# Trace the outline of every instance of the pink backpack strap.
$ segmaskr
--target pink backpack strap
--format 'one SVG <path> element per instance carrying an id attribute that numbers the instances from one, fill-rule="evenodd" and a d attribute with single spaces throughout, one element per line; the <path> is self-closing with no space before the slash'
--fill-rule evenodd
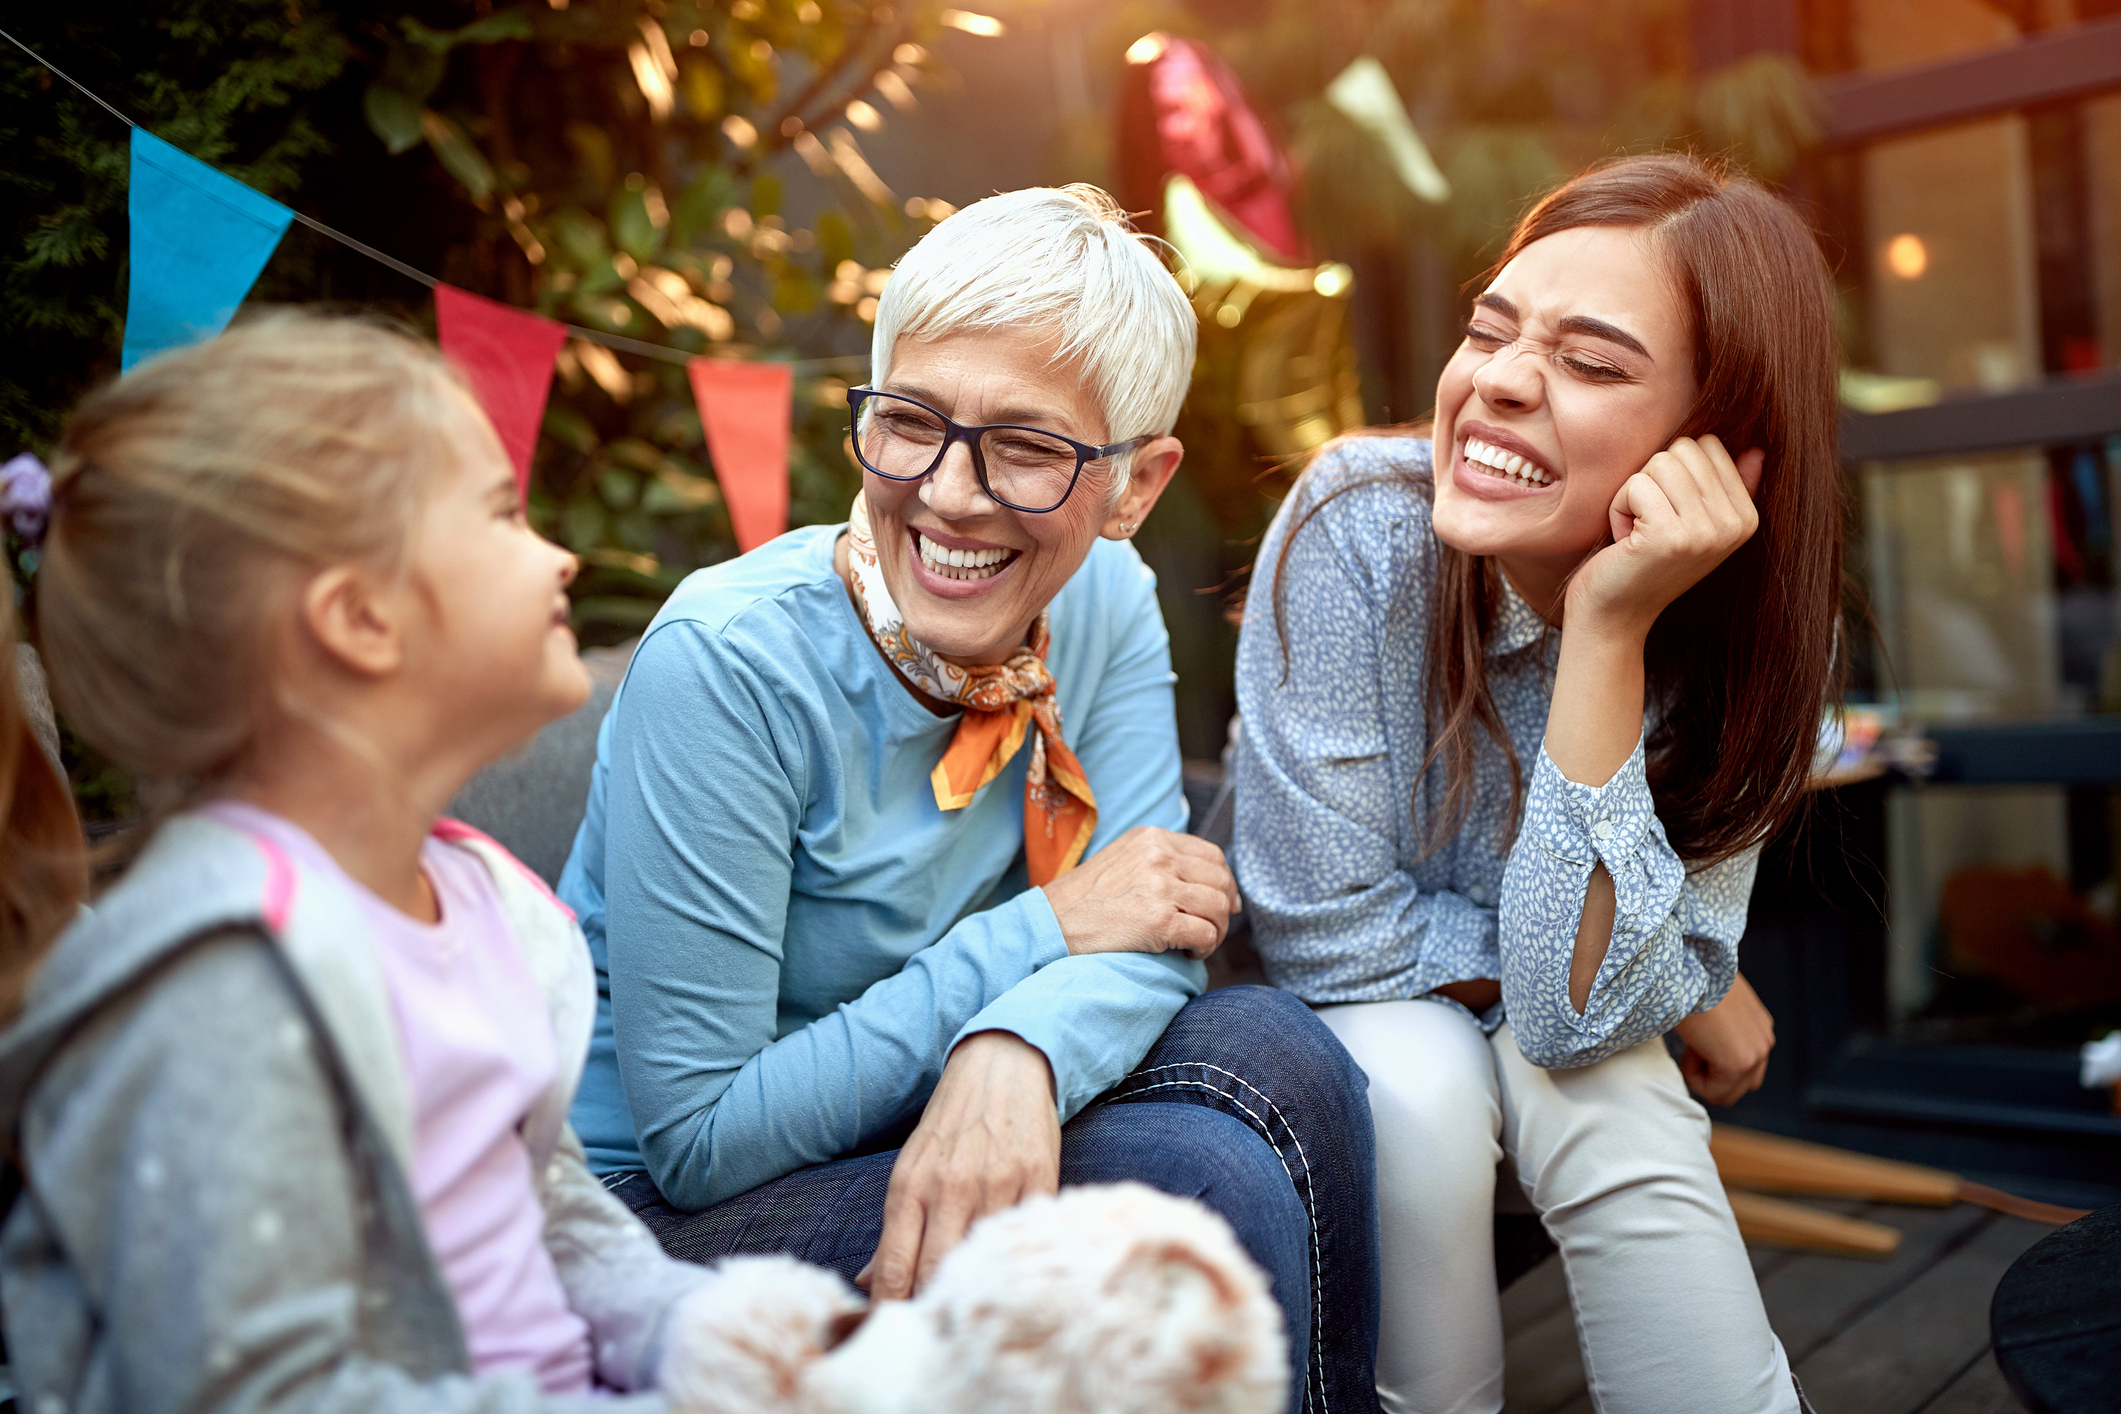
<path id="1" fill-rule="evenodd" d="M 262 903 L 265 922 L 276 933 L 284 933 L 292 911 L 296 893 L 297 874 L 291 861 L 279 845 L 262 834 L 245 831 L 265 862 L 266 874 Z"/>
<path id="2" fill-rule="evenodd" d="M 495 851 L 518 871 L 541 895 L 570 919 L 578 921 L 575 912 L 558 897 L 537 873 L 518 859 L 504 846 L 473 826 L 451 818 L 437 818 L 431 833 L 434 837 L 450 843 L 475 841 Z"/>

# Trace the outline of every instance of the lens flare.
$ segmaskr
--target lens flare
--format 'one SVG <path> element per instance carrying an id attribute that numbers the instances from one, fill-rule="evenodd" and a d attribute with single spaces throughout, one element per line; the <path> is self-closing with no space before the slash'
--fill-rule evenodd
<path id="1" fill-rule="evenodd" d="M 1884 257 L 1887 268 L 1897 277 L 1910 281 L 1920 278 L 1926 271 L 1929 261 L 1929 255 L 1925 244 L 1920 237 L 1910 233 L 1903 233 L 1892 238 L 1885 247 Z"/>

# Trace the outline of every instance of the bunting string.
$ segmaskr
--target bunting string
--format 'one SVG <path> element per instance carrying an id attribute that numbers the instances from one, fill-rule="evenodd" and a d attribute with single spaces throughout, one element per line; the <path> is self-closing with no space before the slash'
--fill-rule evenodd
<path id="1" fill-rule="evenodd" d="M 359 253 L 428 288 L 435 289 L 444 285 L 438 278 L 300 212 L 291 212 L 292 219 L 333 241 Z M 561 325 L 568 335 L 614 350 L 688 366 L 698 356 L 657 344 L 577 325 Z M 759 360 L 787 370 L 791 376 L 808 376 L 832 372 L 860 373 L 866 370 L 869 361 L 867 355 L 842 355 L 799 360 Z M 6 31 L 0 29 L 0 37 L 132 129 L 140 126 L 122 111 Z"/>

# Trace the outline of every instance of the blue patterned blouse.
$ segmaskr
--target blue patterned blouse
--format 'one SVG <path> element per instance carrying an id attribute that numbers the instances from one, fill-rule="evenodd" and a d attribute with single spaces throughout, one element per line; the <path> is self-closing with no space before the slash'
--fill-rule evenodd
<path id="1" fill-rule="evenodd" d="M 1360 437 L 1337 445 L 1315 461 L 1261 544 L 1248 597 L 1237 667 L 1236 819 L 1233 860 L 1269 978 L 1312 1003 L 1416 998 L 1450 982 L 1499 977 L 1504 999 L 1479 1020 L 1490 1031 L 1507 1017 L 1523 1054 L 1541 1066 L 1582 1066 L 1662 1033 L 1722 999 L 1733 982 L 1758 851 L 1690 875 L 1667 842 L 1645 779 L 1642 745 L 1602 788 L 1569 782 L 1542 749 L 1560 639 L 1510 588 L 1485 656 L 1496 704 L 1528 777 L 1523 822 L 1511 840 L 1509 771 L 1500 751 L 1481 733 L 1471 811 L 1458 836 L 1424 859 L 1421 823 L 1443 807 L 1443 768 L 1416 779 L 1429 744 L 1425 721 L 1426 625 L 1435 583 L 1437 544 L 1430 525 L 1428 440 Z M 1593 862 L 1603 862 L 1616 885 L 1617 916 L 1611 945 L 1580 1016 L 1566 995 L 1574 939 Z M 1296 536 L 1283 566 L 1286 639 L 1275 624 L 1276 568 L 1289 527 L 1302 511 L 1345 486 Z"/>

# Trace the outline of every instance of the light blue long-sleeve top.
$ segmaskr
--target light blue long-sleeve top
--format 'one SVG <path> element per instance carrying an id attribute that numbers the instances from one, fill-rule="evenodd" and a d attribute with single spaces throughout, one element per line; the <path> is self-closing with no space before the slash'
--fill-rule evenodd
<path id="1" fill-rule="evenodd" d="M 845 1151 L 919 1111 L 957 1039 L 981 1030 L 1010 1031 L 1043 1051 L 1051 1064 L 1064 1121 L 1131 1070 L 1206 978 L 1200 964 L 1178 955 L 1069 954 L 1045 892 L 1027 885 L 1022 845 L 1026 750 L 960 811 L 938 809 L 929 777 L 958 722 L 921 706 L 875 648 L 832 562 L 840 526 L 804 528 L 686 579 L 649 626 L 602 728 L 586 813 L 558 891 L 579 915 L 598 968 L 597 1030 L 572 1119 L 599 1173 L 646 1170 L 674 1206 L 696 1209 Z M 1136 825 L 1185 827 L 1168 642 L 1150 573 L 1129 544 L 1100 540 L 1050 606 L 1050 655 L 1067 740 L 1083 765 L 1100 809 L 1090 854 Z"/>
<path id="2" fill-rule="evenodd" d="M 1420 772 L 1430 743 L 1424 708 L 1438 547 L 1430 522 L 1430 443 L 1414 438 L 1354 438 L 1326 451 L 1307 472 L 1261 543 L 1247 600 L 1237 668 L 1236 822 L 1232 858 L 1269 978 L 1314 1003 L 1412 998 L 1454 981 L 1500 978 L 1503 999 L 1480 1020 L 1491 1031 L 1506 1017 L 1525 1057 L 1542 1066 L 1582 1066 L 1657 1035 L 1722 999 L 1734 980 L 1758 850 L 1690 874 L 1667 841 L 1647 785 L 1642 743 L 1609 781 L 1596 788 L 1567 780 L 1542 747 L 1561 638 L 1508 586 L 1483 659 L 1496 706 L 1527 780 L 1521 824 L 1511 836 L 1509 767 L 1481 730 L 1469 814 L 1458 834 L 1424 857 L 1425 827 L 1446 801 L 1443 766 Z M 1602 861 L 1615 884 L 1617 911 L 1611 944 L 1580 1015 L 1567 998 L 1570 963 L 1591 868 Z M 1322 507 L 1292 540 L 1289 529 L 1310 508 Z M 1275 594 L 1284 596 L 1283 633 L 1276 626 Z"/>

